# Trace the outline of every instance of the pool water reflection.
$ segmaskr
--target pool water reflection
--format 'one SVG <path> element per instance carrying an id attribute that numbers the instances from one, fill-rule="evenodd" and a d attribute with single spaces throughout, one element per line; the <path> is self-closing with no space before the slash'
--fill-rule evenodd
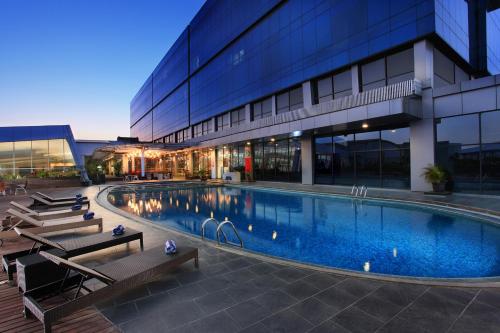
<path id="1" fill-rule="evenodd" d="M 351 270 L 404 276 L 450 278 L 500 276 L 500 227 L 461 215 L 442 212 L 428 207 L 375 201 L 355 201 L 349 198 L 226 186 L 195 186 L 181 189 L 155 189 L 141 190 L 137 193 L 112 191 L 108 195 L 108 200 L 117 207 L 161 225 L 200 236 L 201 225 L 206 218 L 213 217 L 220 221 L 227 218 L 233 222 L 243 240 L 246 250 L 311 264 Z M 207 224 L 206 237 L 215 239 L 215 226 Z M 231 241 L 238 242 L 228 226 L 225 231 Z"/>

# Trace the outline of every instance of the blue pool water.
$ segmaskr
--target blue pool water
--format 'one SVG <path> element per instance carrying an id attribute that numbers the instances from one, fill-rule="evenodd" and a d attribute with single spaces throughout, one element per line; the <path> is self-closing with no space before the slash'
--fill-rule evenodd
<path id="1" fill-rule="evenodd" d="M 108 200 L 117 207 L 161 225 L 200 236 L 202 222 L 212 215 L 220 221 L 228 217 L 235 225 L 247 250 L 300 262 L 336 268 L 384 274 L 418 277 L 453 278 L 464 278 L 500 276 L 500 227 L 462 215 L 439 211 L 428 207 L 376 201 L 354 201 L 350 198 L 225 186 L 188 187 L 181 189 L 158 188 L 141 190 L 137 193 L 122 191 L 111 191 L 108 195 Z M 215 227 L 211 225 L 207 229 L 208 238 L 215 239 Z M 229 239 L 236 241 L 229 228 L 224 227 Z"/>

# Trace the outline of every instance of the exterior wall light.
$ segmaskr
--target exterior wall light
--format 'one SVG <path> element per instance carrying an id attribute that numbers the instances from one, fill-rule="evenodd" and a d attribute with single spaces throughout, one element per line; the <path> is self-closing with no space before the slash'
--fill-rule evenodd
<path id="1" fill-rule="evenodd" d="M 369 127 L 367 123 L 363 123 L 362 126 L 363 129 L 365 129 Z"/>

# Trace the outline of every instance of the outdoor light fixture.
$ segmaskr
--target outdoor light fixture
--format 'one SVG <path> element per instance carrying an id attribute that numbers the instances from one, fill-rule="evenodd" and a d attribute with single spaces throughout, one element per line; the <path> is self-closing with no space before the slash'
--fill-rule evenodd
<path id="1" fill-rule="evenodd" d="M 393 133 L 395 133 L 397 131 L 394 129 L 390 131 Z"/>
<path id="2" fill-rule="evenodd" d="M 302 135 L 302 131 L 298 130 L 297 131 L 293 131 L 292 135 L 293 137 L 297 137 Z"/>
<path id="3" fill-rule="evenodd" d="M 251 145 L 251 142 L 248 142 L 245 144 L 250 145 Z"/>
<path id="4" fill-rule="evenodd" d="M 273 142 L 275 141 L 275 138 L 271 138 L 270 141 Z"/>
<path id="5" fill-rule="evenodd" d="M 364 263 L 363 268 L 365 272 L 369 272 L 370 270 L 370 262 L 368 261 Z"/>
<path id="6" fill-rule="evenodd" d="M 365 129 L 369 127 L 367 123 L 363 123 L 362 125 L 362 129 L 363 128 Z"/>

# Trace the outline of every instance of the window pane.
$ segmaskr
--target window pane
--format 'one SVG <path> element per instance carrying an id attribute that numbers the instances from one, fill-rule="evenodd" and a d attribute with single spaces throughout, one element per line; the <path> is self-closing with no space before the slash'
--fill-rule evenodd
<path id="1" fill-rule="evenodd" d="M 333 76 L 333 86 L 335 94 L 336 95 L 341 92 L 347 91 L 351 91 L 352 89 L 352 80 L 351 71 L 350 69 L 348 70 L 340 73 Z"/>
<path id="2" fill-rule="evenodd" d="M 67 141 L 68 140 L 64 140 L 64 162 L 66 167 L 73 167 L 75 166 L 75 162 L 71 150 Z"/>
<path id="3" fill-rule="evenodd" d="M 494 144 L 487 144 L 482 146 L 482 189 L 484 192 L 495 193 L 497 194 L 500 193 L 500 143 Z"/>
<path id="4" fill-rule="evenodd" d="M 47 169 L 48 167 L 48 141 L 46 140 L 39 140 L 35 141 L 32 141 L 32 164 L 34 169 Z"/>
<path id="5" fill-rule="evenodd" d="M 387 57 L 387 72 L 388 78 L 392 78 L 400 76 L 407 73 L 412 73 L 414 70 L 414 55 L 413 48 L 391 55 Z"/>
<path id="6" fill-rule="evenodd" d="M 0 175 L 7 173 L 13 172 L 9 169 L 13 168 L 13 142 L 0 142 Z"/>
<path id="7" fill-rule="evenodd" d="M 493 143 L 500 142 L 500 132 L 499 128 L 500 124 L 500 111 L 495 111 L 493 112 L 487 112 L 481 114 L 481 127 L 482 143 Z"/>
<path id="8" fill-rule="evenodd" d="M 25 168 L 30 169 L 31 167 L 31 141 L 16 141 L 18 142 L 14 142 L 15 158 L 15 165 L 16 169 L 21 168 Z"/>
<path id="9" fill-rule="evenodd" d="M 443 118 L 437 121 L 437 127 L 436 125 L 438 143 L 446 143 L 451 146 L 459 144 L 475 144 L 479 143 L 479 118 L 477 114 L 473 114 L 471 115 L 459 116 L 455 117 Z"/>
<path id="10" fill-rule="evenodd" d="M 365 85 L 375 82 L 381 81 L 385 81 L 386 77 L 385 76 L 385 59 L 383 58 L 364 65 L 363 64 L 361 68 L 362 74 L 362 84 Z"/>
<path id="11" fill-rule="evenodd" d="M 272 98 L 270 97 L 262 101 L 262 117 L 268 117 L 272 115 Z"/>
<path id="12" fill-rule="evenodd" d="M 262 118 L 262 104 L 259 102 L 253 104 L 253 111 L 252 109 L 253 115 L 253 120 L 259 119 Z"/>
<path id="13" fill-rule="evenodd" d="M 59 168 L 63 166 L 64 164 L 64 149 L 63 140 L 61 139 L 58 139 L 54 140 L 49 140 L 49 167 L 50 169 Z"/>
<path id="14" fill-rule="evenodd" d="M 332 77 L 328 77 L 317 81 L 317 87 L 318 97 L 321 98 L 330 96 L 330 98 L 333 94 Z"/>
<path id="15" fill-rule="evenodd" d="M 290 111 L 298 109 L 303 107 L 303 91 L 301 86 L 290 91 Z"/>
<path id="16" fill-rule="evenodd" d="M 449 172 L 451 178 L 448 185 L 450 186 L 453 191 L 480 191 L 480 176 L 479 145 L 463 145 L 459 143 L 438 142 L 437 163 Z"/>
<path id="17" fill-rule="evenodd" d="M 333 153 L 332 139 L 331 135 L 327 137 L 317 137 L 315 140 L 315 152 L 318 154 L 329 154 Z"/>
<path id="18" fill-rule="evenodd" d="M 379 151 L 374 151 L 370 152 L 360 152 L 356 153 L 356 177 L 357 183 L 361 185 L 374 186 L 380 186 L 380 160 Z"/>
<path id="19" fill-rule="evenodd" d="M 406 188 L 410 187 L 410 149 L 398 149 L 396 150 L 388 150 L 382 152 L 382 170 L 383 186 L 393 188 Z"/>
<path id="20" fill-rule="evenodd" d="M 397 129 L 381 131 L 382 145 L 382 149 L 392 149 L 409 148 L 410 144 L 410 132 L 409 128 L 401 128 Z"/>
<path id="21" fill-rule="evenodd" d="M 372 132 L 356 133 L 355 137 L 356 141 L 356 149 L 357 151 L 364 150 L 380 150 L 380 133 L 379 131 L 376 131 Z"/>
<path id="22" fill-rule="evenodd" d="M 289 110 L 289 95 L 288 91 L 277 96 L 277 109 L 278 113 L 281 112 L 285 112 Z"/>

